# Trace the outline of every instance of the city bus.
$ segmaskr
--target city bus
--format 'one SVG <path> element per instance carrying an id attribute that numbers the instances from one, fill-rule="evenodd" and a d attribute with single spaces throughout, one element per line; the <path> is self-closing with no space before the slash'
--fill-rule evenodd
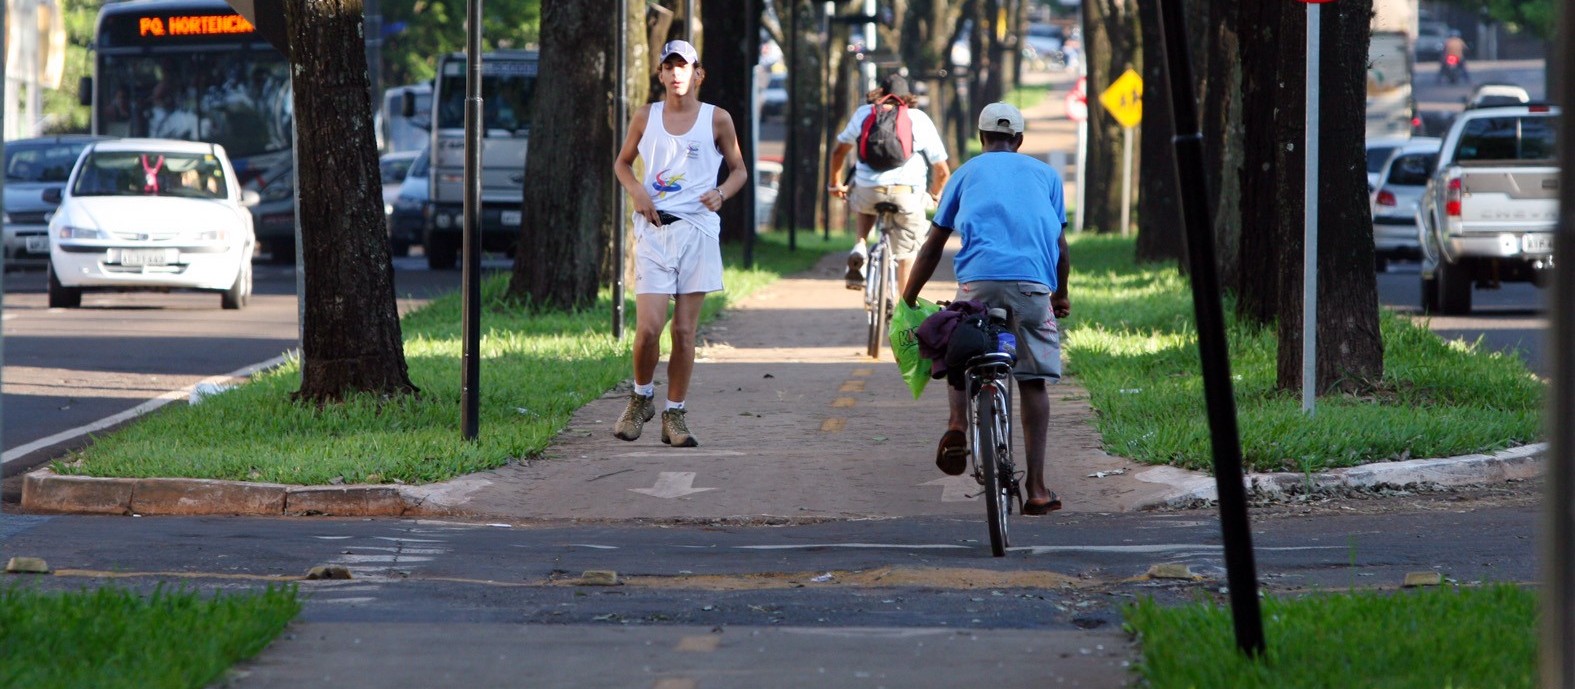
<path id="1" fill-rule="evenodd" d="M 98 15 L 94 44 L 94 76 L 84 80 L 80 98 L 91 110 L 92 132 L 99 135 L 170 138 L 210 142 L 224 146 L 242 183 L 259 192 L 265 202 L 255 209 L 257 240 L 278 259 L 294 261 L 294 208 L 292 139 L 293 109 L 288 60 L 223 0 L 133 0 L 105 4 Z"/>

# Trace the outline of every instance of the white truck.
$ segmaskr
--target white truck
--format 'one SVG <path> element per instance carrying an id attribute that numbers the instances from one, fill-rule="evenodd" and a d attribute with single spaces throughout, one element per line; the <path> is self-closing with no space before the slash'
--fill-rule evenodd
<path id="1" fill-rule="evenodd" d="M 483 130 L 481 164 L 481 201 L 480 236 L 483 251 L 499 251 L 513 254 L 520 234 L 527 147 L 530 129 L 529 109 L 537 81 L 538 55 L 535 51 L 495 51 L 482 55 Z M 463 53 L 448 53 L 439 59 L 431 94 L 430 161 L 430 216 L 423 233 L 423 245 L 429 268 L 450 270 L 456 265 L 462 238 L 465 153 L 464 116 L 466 89 L 466 61 Z M 404 115 L 410 117 L 416 109 L 415 98 L 405 98 Z"/>
<path id="2" fill-rule="evenodd" d="M 1555 159 L 1560 110 L 1553 106 L 1530 104 L 1469 110 L 1458 116 L 1444 138 L 1438 161 L 1416 213 L 1422 257 L 1421 276 L 1421 305 L 1424 313 L 1465 314 L 1471 311 L 1473 288 L 1495 289 L 1505 282 L 1529 282 L 1542 286 L 1554 267 L 1552 251 L 1559 210 L 1559 168 Z"/>

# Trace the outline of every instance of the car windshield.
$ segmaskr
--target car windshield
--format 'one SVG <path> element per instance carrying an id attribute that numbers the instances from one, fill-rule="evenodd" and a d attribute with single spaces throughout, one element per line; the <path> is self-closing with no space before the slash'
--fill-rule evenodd
<path id="1" fill-rule="evenodd" d="M 1367 172 L 1375 174 L 1380 172 L 1384 164 L 1393 153 L 1397 147 L 1389 146 L 1367 147 L 1367 155 L 1366 162 Z"/>
<path id="2" fill-rule="evenodd" d="M 5 178 L 7 182 L 66 182 L 80 153 L 86 146 L 86 142 L 78 143 L 53 143 L 41 145 L 31 145 L 11 143 L 5 146 Z"/>
<path id="3" fill-rule="evenodd" d="M 1553 161 L 1557 149 L 1556 140 L 1557 121 L 1551 116 L 1514 116 L 1510 117 L 1486 117 L 1469 120 L 1463 127 L 1456 147 L 1455 160 L 1459 162 L 1486 161 Z"/>
<path id="4" fill-rule="evenodd" d="M 1436 164 L 1437 156 L 1433 154 L 1414 153 L 1397 156 L 1391 164 L 1387 183 L 1394 185 L 1425 186 L 1427 182 L 1431 171 Z"/>
<path id="5" fill-rule="evenodd" d="M 429 157 L 427 149 L 423 149 L 419 155 L 413 160 L 411 165 L 406 174 L 407 177 L 424 178 L 428 176 Z"/>
<path id="6" fill-rule="evenodd" d="M 383 184 L 397 184 L 403 180 L 413 161 L 414 160 L 410 158 L 383 160 L 380 165 Z"/>
<path id="7" fill-rule="evenodd" d="M 210 199 L 222 199 L 228 195 L 228 182 L 219 159 L 212 154 L 139 151 L 94 151 L 84 162 L 71 193 L 75 196 L 163 196 Z"/>

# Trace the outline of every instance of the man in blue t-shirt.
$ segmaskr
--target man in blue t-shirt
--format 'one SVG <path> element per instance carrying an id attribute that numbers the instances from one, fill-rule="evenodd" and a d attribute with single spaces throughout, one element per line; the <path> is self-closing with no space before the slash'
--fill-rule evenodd
<path id="1" fill-rule="evenodd" d="M 963 244 L 953 263 L 959 286 L 956 298 L 1009 308 L 1009 324 L 1017 337 L 1017 362 L 1013 372 L 1018 384 L 1027 466 L 1024 514 L 1041 515 L 1061 508 L 1060 499 L 1046 487 L 1044 472 L 1049 418 L 1048 384 L 1061 378 L 1060 344 L 1057 318 L 1067 317 L 1071 307 L 1067 289 L 1070 261 L 1066 240 L 1063 183 L 1056 170 L 1043 162 L 1016 152 L 1023 142 L 1024 120 L 1020 110 L 1000 101 L 984 107 L 979 119 L 979 137 L 983 152 L 958 168 L 951 176 L 939 202 L 928 238 L 918 253 L 902 297 L 912 307 L 941 259 L 945 245 L 953 230 L 959 233 Z M 949 424 L 937 450 L 937 465 L 948 475 L 962 474 L 967 467 L 966 400 L 964 392 L 951 387 Z"/>

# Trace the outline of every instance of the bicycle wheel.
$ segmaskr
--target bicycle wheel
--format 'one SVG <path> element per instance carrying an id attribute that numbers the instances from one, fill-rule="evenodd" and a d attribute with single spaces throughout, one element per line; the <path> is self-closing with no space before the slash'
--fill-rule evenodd
<path id="1" fill-rule="evenodd" d="M 889 246 L 883 238 L 879 244 L 878 279 L 874 309 L 871 313 L 871 321 L 873 325 L 869 355 L 873 358 L 880 358 L 883 342 L 889 328 L 890 314 L 895 286 L 893 275 L 893 262 Z"/>
<path id="2" fill-rule="evenodd" d="M 975 396 L 974 432 L 978 466 L 982 470 L 992 554 L 997 557 L 1003 557 L 1009 544 L 1007 526 L 1009 505 L 1008 484 L 1011 478 L 1001 476 L 998 455 L 1000 441 L 997 436 L 998 429 L 995 385 L 991 384 L 981 388 Z"/>

